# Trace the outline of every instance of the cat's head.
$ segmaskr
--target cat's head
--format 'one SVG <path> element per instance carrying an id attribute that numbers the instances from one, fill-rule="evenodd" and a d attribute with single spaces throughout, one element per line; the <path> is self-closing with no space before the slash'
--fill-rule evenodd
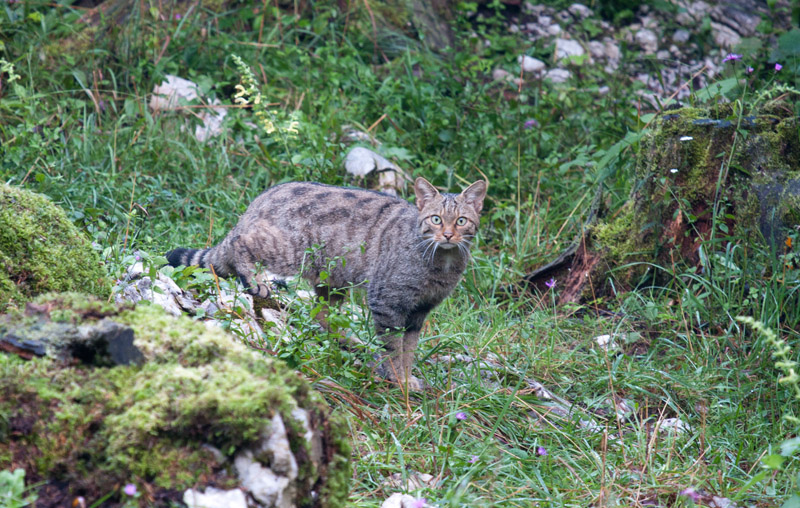
<path id="1" fill-rule="evenodd" d="M 439 248 L 445 249 L 458 248 L 461 252 L 465 253 L 476 233 L 479 223 L 480 215 L 488 184 L 483 180 L 473 183 L 460 194 L 441 193 L 424 178 L 418 177 L 414 186 L 417 206 L 419 211 L 419 221 L 420 233 L 423 239 L 432 241 Z"/>

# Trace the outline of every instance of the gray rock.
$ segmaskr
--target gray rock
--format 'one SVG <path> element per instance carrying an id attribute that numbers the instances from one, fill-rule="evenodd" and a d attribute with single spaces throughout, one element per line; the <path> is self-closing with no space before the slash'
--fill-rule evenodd
<path id="1" fill-rule="evenodd" d="M 686 43 L 690 39 L 691 35 L 689 31 L 681 28 L 675 31 L 672 37 L 672 40 L 677 43 Z"/>
<path id="2" fill-rule="evenodd" d="M 580 56 L 586 53 L 580 43 L 574 40 L 558 38 L 555 40 L 556 48 L 556 58 L 560 60 L 563 59 L 575 56 Z"/>
<path id="3" fill-rule="evenodd" d="M 47 356 L 64 361 L 76 359 L 87 365 L 123 365 L 140 364 L 144 362 L 144 356 L 134 344 L 134 334 L 131 328 L 108 319 L 93 323 L 89 321 L 79 325 L 68 322 L 50 321 L 46 315 L 42 315 L 36 323 L 27 322 L 19 326 L 11 325 L 5 326 L 0 322 L 0 350 L 12 351 L 24 357 L 39 356 Z M 36 310 L 34 304 L 28 304 L 28 312 L 32 309 Z"/>
<path id="4" fill-rule="evenodd" d="M 297 478 L 298 470 L 297 463 L 291 449 L 285 426 L 280 414 L 276 413 L 272 419 L 267 440 L 262 442 L 262 446 L 258 451 L 260 456 L 266 455 L 269 459 L 270 469 L 276 474 L 287 477 L 291 482 Z"/>
<path id="5" fill-rule="evenodd" d="M 188 489 L 184 492 L 183 499 L 183 503 L 189 508 L 247 508 L 248 504 L 244 492 L 239 489 L 234 489 L 226 491 L 212 487 L 208 487 L 204 493 L 194 489 Z"/>
<path id="6" fill-rule="evenodd" d="M 492 77 L 494 81 L 510 81 L 514 78 L 509 71 L 499 68 L 493 70 Z"/>
<path id="7" fill-rule="evenodd" d="M 667 50 L 660 50 L 656 53 L 656 57 L 661 60 L 665 60 L 670 58 L 671 57 L 671 53 Z"/>
<path id="8" fill-rule="evenodd" d="M 523 71 L 528 74 L 532 74 L 537 76 L 541 74 L 546 68 L 546 64 L 542 61 L 527 55 L 521 55 L 518 57 L 518 61 Z"/>
<path id="9" fill-rule="evenodd" d="M 636 32 L 635 36 L 635 40 L 642 48 L 646 54 L 654 54 L 658 48 L 658 37 L 651 29 L 643 28 Z"/>
<path id="10" fill-rule="evenodd" d="M 549 80 L 554 83 L 562 83 L 568 80 L 572 76 L 569 70 L 558 68 L 549 70 L 545 74 L 544 79 Z"/>
<path id="11" fill-rule="evenodd" d="M 741 36 L 746 37 L 755 35 L 762 18 L 759 13 L 755 2 L 745 0 L 742 2 L 721 2 L 713 7 L 710 11 L 710 16 L 713 21 L 727 26 Z"/>
<path id="12" fill-rule="evenodd" d="M 363 147 L 356 146 L 351 149 L 345 157 L 344 164 L 346 171 L 351 174 L 358 177 L 363 177 L 374 171 L 378 173 L 378 186 L 380 191 L 393 195 L 397 195 L 397 193 L 402 187 L 405 181 L 404 173 L 397 165 L 373 151 Z"/>
<path id="13" fill-rule="evenodd" d="M 676 21 L 680 24 L 686 26 L 693 26 L 698 22 L 709 12 L 711 8 L 709 4 L 701 0 L 697 1 L 689 1 L 684 5 L 686 10 L 677 14 Z"/>
<path id="14" fill-rule="evenodd" d="M 731 49 L 735 46 L 738 45 L 741 40 L 741 36 L 735 30 L 728 26 L 712 21 L 710 24 L 713 38 L 716 44 L 722 48 Z"/>
<path id="15" fill-rule="evenodd" d="M 256 501 L 266 508 L 294 508 L 292 501 L 294 497 L 294 489 L 287 477 L 277 475 L 269 468 L 254 460 L 252 451 L 247 450 L 237 455 L 234 461 L 234 465 L 242 485 Z"/>
<path id="16" fill-rule="evenodd" d="M 567 9 L 572 15 L 581 20 L 588 17 L 592 15 L 592 10 L 586 6 L 582 4 L 578 3 L 574 3 Z"/>
<path id="17" fill-rule="evenodd" d="M 301 408 L 296 408 L 291 411 L 291 416 L 298 422 L 299 422 L 304 430 L 303 436 L 304 438 L 310 446 L 310 458 L 313 464 L 317 466 L 322 462 L 323 456 L 323 445 L 320 433 L 316 433 L 311 429 L 308 412 Z"/>
<path id="18" fill-rule="evenodd" d="M 382 503 L 380 508 L 420 508 L 424 506 L 431 506 L 427 504 L 420 504 L 417 499 L 410 495 L 399 493 L 394 493 Z"/>
<path id="19" fill-rule="evenodd" d="M 555 36 L 561 34 L 562 30 L 561 26 L 557 24 L 553 24 L 546 27 L 545 32 L 549 35 Z"/>
<path id="20" fill-rule="evenodd" d="M 593 40 L 587 44 L 590 55 L 595 59 L 601 60 L 607 58 L 605 51 L 605 45 L 599 41 Z"/>

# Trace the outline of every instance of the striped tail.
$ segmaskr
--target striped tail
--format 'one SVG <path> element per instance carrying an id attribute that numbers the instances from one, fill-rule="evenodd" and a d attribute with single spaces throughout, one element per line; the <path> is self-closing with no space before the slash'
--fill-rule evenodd
<path id="1" fill-rule="evenodd" d="M 166 253 L 167 260 L 170 265 L 174 267 L 181 266 L 179 265 L 188 266 L 195 265 L 203 268 L 207 268 L 206 259 L 211 248 L 203 249 L 181 248 L 177 248 Z"/>

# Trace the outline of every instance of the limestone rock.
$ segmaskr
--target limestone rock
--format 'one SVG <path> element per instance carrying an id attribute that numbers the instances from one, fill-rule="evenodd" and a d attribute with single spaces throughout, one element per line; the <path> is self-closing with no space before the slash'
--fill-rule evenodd
<path id="1" fill-rule="evenodd" d="M 658 48 L 658 37 L 652 30 L 644 28 L 636 32 L 635 37 L 636 42 L 640 45 L 646 54 L 652 54 L 656 52 Z"/>
<path id="2" fill-rule="evenodd" d="M 584 55 L 585 51 L 578 41 L 567 39 L 558 38 L 555 40 L 556 48 L 556 58 L 560 60 L 572 57 Z"/>
<path id="3" fill-rule="evenodd" d="M 546 68 L 546 64 L 540 60 L 534 58 L 527 55 L 519 55 L 518 60 L 522 69 L 526 74 L 532 74 L 536 76 L 540 75 Z"/>
<path id="4" fill-rule="evenodd" d="M 411 495 L 399 493 L 394 493 L 381 504 L 381 508 L 421 508 L 429 506 L 424 500 L 422 501 L 417 499 Z"/>
<path id="5" fill-rule="evenodd" d="M 562 83 L 566 81 L 571 77 L 571 72 L 565 69 L 558 68 L 552 69 L 546 72 L 544 78 L 554 83 Z"/>
<path id="6" fill-rule="evenodd" d="M 397 165 L 375 152 L 364 147 L 356 146 L 351 149 L 345 157 L 344 164 L 346 171 L 352 175 L 362 178 L 373 172 L 377 174 L 379 182 L 378 190 L 395 196 L 403 187 L 407 179 L 402 171 Z"/>
<path id="7" fill-rule="evenodd" d="M 185 491 L 182 499 L 184 504 L 189 508 L 247 508 L 248 506 L 246 497 L 243 491 L 239 489 L 234 489 L 226 491 L 212 487 L 208 487 L 204 493 L 194 489 L 188 489 Z"/>

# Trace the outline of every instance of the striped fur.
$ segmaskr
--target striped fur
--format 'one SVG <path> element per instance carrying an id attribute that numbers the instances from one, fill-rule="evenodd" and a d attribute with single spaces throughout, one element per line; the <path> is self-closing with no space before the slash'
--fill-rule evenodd
<path id="1" fill-rule="evenodd" d="M 475 182 L 460 194 L 440 193 L 422 177 L 415 181 L 416 206 L 398 198 L 367 190 L 298 182 L 279 185 L 268 189 L 253 201 L 231 232 L 217 245 L 208 249 L 177 248 L 166 254 L 172 266 L 193 265 L 213 268 L 218 275 L 237 277 L 254 296 L 267 297 L 270 285 L 258 268 L 283 276 L 301 274 L 317 288 L 317 293 L 334 303 L 342 299 L 341 294 L 333 291 L 365 282 L 368 303 L 378 332 L 386 344 L 387 352 L 379 368 L 387 378 L 410 383 L 411 388 L 419 388 L 418 381 L 410 375 L 414 349 L 427 314 L 449 294 L 460 279 L 469 257 L 469 248 L 478 226 L 487 184 L 483 181 Z M 323 269 L 328 275 L 324 281 L 319 277 Z"/>

